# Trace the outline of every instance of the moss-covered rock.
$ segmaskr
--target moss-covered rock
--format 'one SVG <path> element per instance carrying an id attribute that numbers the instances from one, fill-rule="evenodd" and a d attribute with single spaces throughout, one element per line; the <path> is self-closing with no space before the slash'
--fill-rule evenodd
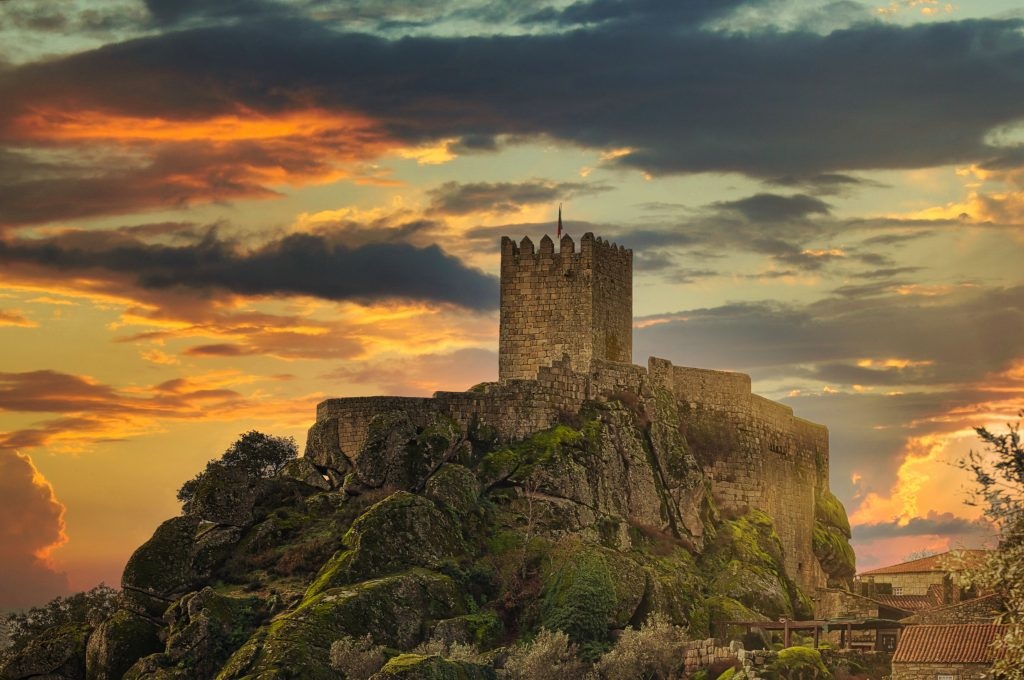
<path id="1" fill-rule="evenodd" d="M 401 489 L 419 489 L 434 470 L 450 457 L 464 440 L 461 428 L 450 418 L 439 413 L 428 414 L 425 421 L 415 423 L 407 412 L 401 411 L 391 411 L 378 414 L 369 423 L 364 447 L 354 462 L 355 476 L 362 485 L 372 488 L 389 487 Z"/>
<path id="2" fill-rule="evenodd" d="M 427 481 L 425 489 L 425 496 L 450 509 L 457 515 L 464 516 L 469 514 L 477 507 L 480 490 L 480 485 L 475 475 L 466 467 L 458 464 L 448 463 L 441 466 Z"/>
<path id="3" fill-rule="evenodd" d="M 677 548 L 668 555 L 649 559 L 644 569 L 648 586 L 641 605 L 630 624 L 638 625 L 645 621 L 651 613 L 658 612 L 666 615 L 671 623 L 688 628 L 690 636 L 695 639 L 704 639 L 710 635 L 710 622 L 705 593 L 705 579 L 691 554 L 682 548 Z"/>
<path id="4" fill-rule="evenodd" d="M 99 625 L 89 638 L 86 653 L 86 676 L 88 680 L 121 680 L 125 673 L 138 659 L 164 649 L 159 637 L 159 627 L 150 620 L 136 613 L 125 610 L 120 610 Z"/>
<path id="5" fill-rule="evenodd" d="M 311 487 L 322 490 L 328 490 L 332 488 L 331 483 L 310 459 L 304 457 L 289 461 L 281 471 L 281 475 L 294 480 Z"/>
<path id="6" fill-rule="evenodd" d="M 32 640 L 22 649 L 6 661 L 0 668 L 0 678 L 7 680 L 26 680 L 30 678 L 49 678 L 53 680 L 84 680 L 86 669 L 85 661 L 87 640 L 92 629 L 88 624 L 66 624 L 48 629 Z"/>
<path id="7" fill-rule="evenodd" d="M 805 647 L 790 647 L 779 651 L 774 661 L 768 665 L 767 670 L 772 676 L 781 680 L 830 680 L 834 677 L 823 662 L 820 654 L 817 650 Z"/>
<path id="8" fill-rule="evenodd" d="M 785 571 L 782 543 L 775 530 L 773 521 L 767 514 L 755 509 L 749 509 L 746 513 L 736 518 L 724 521 L 718 528 L 716 537 L 702 557 L 700 565 L 708 580 L 711 594 L 738 601 L 748 608 L 774 618 L 782 616 L 792 617 L 797 609 L 800 592 Z"/>
<path id="9" fill-rule="evenodd" d="M 728 639 L 741 639 L 747 630 L 741 626 L 722 626 L 722 622 L 733 621 L 768 621 L 772 620 L 758 612 L 751 610 L 739 602 L 730 598 L 722 596 L 713 596 L 706 600 L 710 618 L 718 628 L 712 632 L 716 635 L 721 635 Z"/>
<path id="10" fill-rule="evenodd" d="M 841 501 L 829 490 L 823 490 L 817 495 L 815 507 L 815 520 L 825 525 L 834 528 L 849 539 L 852 535 L 846 511 Z"/>
<path id="11" fill-rule="evenodd" d="M 242 467 L 226 465 L 211 465 L 202 476 L 196 489 L 195 494 L 188 504 L 188 513 L 203 520 L 224 525 L 245 526 L 252 521 L 256 496 L 253 484 L 246 471 Z"/>
<path id="12" fill-rule="evenodd" d="M 815 509 L 815 525 L 813 535 L 813 551 L 822 569 L 827 574 L 830 587 L 848 585 L 856 572 L 855 555 L 849 541 L 851 534 L 848 518 L 841 502 L 829 491 L 825 490 L 817 495 Z"/>
<path id="13" fill-rule="evenodd" d="M 174 599 L 192 589 L 194 580 L 191 568 L 194 537 L 201 520 L 192 514 L 169 519 L 159 526 L 152 537 L 135 551 L 129 559 L 122 576 L 122 586 L 127 602 L 140 613 L 159 618 Z"/>
<path id="14" fill-rule="evenodd" d="M 166 612 L 165 619 L 168 623 L 166 649 L 166 665 L 188 669 L 197 677 L 213 677 L 230 655 L 247 640 L 265 614 L 266 603 L 258 597 L 236 597 L 218 593 L 208 586 L 201 591 L 184 596 Z"/>
<path id="15" fill-rule="evenodd" d="M 333 587 L 345 585 L 364 579 L 404 570 L 412 566 L 435 567 L 444 560 L 458 555 L 465 549 L 459 532 L 453 521 L 426 498 L 400 490 L 372 506 L 353 523 L 344 539 L 347 549 L 338 553 L 327 562 L 317 575 L 307 592 L 307 598 Z"/>
<path id="16" fill-rule="evenodd" d="M 731 560 L 713 579 L 710 584 L 711 593 L 738 601 L 748 608 L 772 618 L 786 617 L 792 618 L 794 610 L 785 582 L 772 570 L 738 560 Z"/>
<path id="17" fill-rule="evenodd" d="M 558 560 L 545 580 L 542 592 L 542 625 L 550 630 L 562 630 L 579 644 L 606 640 L 619 603 L 615 582 L 605 556 L 597 546 L 580 546 L 564 547 Z"/>
<path id="18" fill-rule="evenodd" d="M 496 677 L 494 670 L 484 665 L 460 660 L 449 660 L 437 655 L 425 656 L 414 654 L 402 654 L 393 658 L 376 674 L 372 676 L 372 680 L 492 680 Z"/>
<path id="19" fill-rule="evenodd" d="M 504 628 L 501 620 L 494 611 L 487 610 L 479 612 L 437 621 L 429 633 L 430 640 L 437 640 L 447 644 L 455 643 L 472 645 L 479 650 L 489 650 L 498 644 L 504 633 Z"/>
<path id="20" fill-rule="evenodd" d="M 230 658 L 219 676 L 223 680 L 263 677 L 286 677 L 333 680 L 338 676 L 329 666 L 329 652 L 332 642 L 346 636 L 359 638 L 369 634 L 375 643 L 399 649 L 410 649 L 424 639 L 429 621 L 465 614 L 464 597 L 450 577 L 423 569 L 414 569 L 404 573 L 364 582 L 345 588 L 334 588 L 307 599 L 296 609 L 280 616 L 258 632 Z"/>

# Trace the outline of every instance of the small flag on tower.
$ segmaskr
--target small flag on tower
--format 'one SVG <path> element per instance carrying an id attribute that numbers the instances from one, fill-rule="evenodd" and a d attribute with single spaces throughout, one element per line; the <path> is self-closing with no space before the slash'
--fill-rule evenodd
<path id="1" fill-rule="evenodd" d="M 558 214 L 557 236 L 560 240 L 562 233 L 562 220 L 561 211 L 562 205 L 560 202 Z"/>

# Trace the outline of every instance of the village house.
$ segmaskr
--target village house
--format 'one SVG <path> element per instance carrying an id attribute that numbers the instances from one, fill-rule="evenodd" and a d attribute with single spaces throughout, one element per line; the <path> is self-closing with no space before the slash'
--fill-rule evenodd
<path id="1" fill-rule="evenodd" d="M 974 593 L 966 592 L 953 584 L 947 565 L 952 558 L 959 558 L 969 562 L 976 561 L 985 555 L 985 550 L 956 550 L 862 572 L 858 575 L 854 590 L 859 594 L 869 597 L 887 606 L 912 612 L 953 604 L 972 597 Z"/>
<path id="2" fill-rule="evenodd" d="M 991 666 L 996 659 L 992 645 L 995 640 L 1007 632 L 1007 626 L 989 623 L 979 624 L 912 625 L 905 627 L 893 658 L 891 680 L 981 680 L 990 677 Z"/>

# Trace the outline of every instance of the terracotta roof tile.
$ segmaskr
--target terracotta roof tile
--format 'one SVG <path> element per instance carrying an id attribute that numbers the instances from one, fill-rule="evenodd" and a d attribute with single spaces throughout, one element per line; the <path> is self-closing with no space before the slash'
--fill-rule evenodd
<path id="1" fill-rule="evenodd" d="M 909 612 L 915 612 L 936 607 L 940 602 L 931 595 L 888 595 L 882 594 L 873 596 L 874 600 L 883 605 Z"/>
<path id="2" fill-rule="evenodd" d="M 905 628 L 900 636 L 892 663 L 991 663 L 995 658 L 991 645 L 997 637 L 1007 632 L 1009 626 L 990 624 L 952 624 L 948 625 L 912 625 Z"/>
<path id="3" fill-rule="evenodd" d="M 905 624 L 916 624 L 926 622 L 928 616 L 940 615 L 946 612 L 958 610 L 974 610 L 978 613 L 973 615 L 976 622 L 985 619 L 994 620 L 1003 608 L 1002 598 L 999 594 L 994 593 L 980 597 L 966 600 L 956 603 L 932 608 L 928 610 L 919 610 L 913 615 L 901 620 Z M 987 611 L 991 616 L 984 616 Z M 963 614 L 967 616 L 971 614 Z"/>
<path id="4" fill-rule="evenodd" d="M 940 571 L 945 571 L 941 565 L 942 560 L 952 553 L 964 553 L 968 559 L 973 560 L 979 559 L 989 552 L 984 550 L 959 550 L 951 551 L 898 564 L 861 572 L 860 576 L 911 573 L 924 573 Z"/>

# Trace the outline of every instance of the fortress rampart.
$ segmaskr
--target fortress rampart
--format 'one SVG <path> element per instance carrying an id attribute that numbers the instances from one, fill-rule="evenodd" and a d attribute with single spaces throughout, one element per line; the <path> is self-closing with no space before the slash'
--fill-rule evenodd
<path id="1" fill-rule="evenodd" d="M 519 245 L 507 238 L 502 238 L 501 323 L 499 382 L 482 384 L 466 392 L 438 392 L 429 398 L 371 397 L 329 399 L 317 405 L 317 421 L 336 420 L 340 451 L 350 460 L 360 456 L 372 418 L 383 412 L 400 410 L 424 425 L 434 413 L 442 413 L 465 428 L 472 422 L 490 427 L 504 443 L 519 440 L 557 424 L 565 415 L 578 413 L 586 400 L 610 400 L 623 391 L 637 395 L 650 417 L 659 418 L 656 394 L 671 393 L 686 441 L 709 481 L 717 506 L 724 511 L 756 507 L 771 516 L 784 547 L 787 572 L 809 593 L 826 582 L 812 551 L 816 494 L 828 489 L 828 429 L 794 416 L 791 408 L 751 393 L 751 378 L 745 374 L 676 366 L 664 359 L 650 358 L 646 367 L 631 364 L 631 278 L 632 252 L 586 234 L 577 253 L 570 237 L 562 238 L 558 254 L 547 236 L 536 253 L 528 238 Z"/>
<path id="2" fill-rule="evenodd" d="M 773 517 L 785 550 L 786 570 L 809 592 L 825 582 L 812 553 L 815 495 L 828 486 L 828 429 L 794 416 L 791 408 L 751 393 L 750 377 L 744 374 L 674 366 L 669 361 L 651 357 L 647 367 L 596 359 L 587 373 L 576 373 L 567 356 L 553 365 L 540 368 L 534 380 L 512 380 L 483 384 L 468 392 L 438 392 L 428 398 L 368 397 L 330 399 L 318 404 L 317 420 L 337 419 L 341 451 L 352 460 L 360 453 L 372 418 L 383 411 L 402 410 L 415 422 L 426 422 L 432 413 L 443 413 L 465 428 L 475 418 L 479 424 L 492 427 L 501 441 L 512 442 L 557 424 L 564 414 L 578 412 L 585 400 L 605 400 L 624 390 L 642 396 L 658 385 L 669 389 L 678 402 L 688 442 L 711 481 L 713 494 L 721 510 L 758 508 Z"/>

